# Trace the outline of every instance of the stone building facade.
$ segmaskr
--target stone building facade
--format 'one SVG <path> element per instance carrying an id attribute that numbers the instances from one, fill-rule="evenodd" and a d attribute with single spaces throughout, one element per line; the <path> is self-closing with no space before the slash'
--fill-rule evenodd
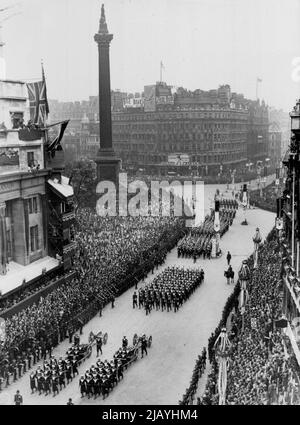
<path id="1" fill-rule="evenodd" d="M 49 155 L 47 149 L 49 138 L 48 131 L 40 128 L 32 128 L 24 125 L 29 119 L 29 109 L 27 88 L 25 83 L 20 81 L 0 80 L 0 291 L 4 284 L 6 290 L 5 282 L 14 271 L 20 270 L 20 266 L 26 267 L 33 265 L 38 259 L 42 265 L 43 260 L 50 257 L 58 259 L 67 270 L 71 265 L 68 246 L 71 242 L 70 233 L 74 217 L 73 202 L 73 190 L 67 181 L 63 181 L 62 173 L 64 166 L 63 151 L 58 151 L 53 155 Z M 56 203 L 58 221 L 56 232 L 58 236 L 60 227 L 66 229 L 61 234 L 60 238 L 61 244 L 54 245 L 50 238 L 52 229 L 50 227 L 51 211 L 50 206 L 58 195 L 60 201 Z"/>
<path id="2" fill-rule="evenodd" d="M 144 169 L 149 172 L 165 172 L 169 170 L 185 172 L 196 171 L 200 174 L 217 174 L 221 170 L 243 168 L 248 161 L 256 164 L 258 160 L 265 160 L 268 154 L 268 136 L 269 122 L 267 105 L 263 102 L 246 99 L 243 95 L 232 92 L 229 85 L 222 85 L 218 89 L 206 91 L 200 90 L 191 91 L 181 88 L 174 88 L 162 82 L 146 86 L 143 92 L 129 95 L 125 98 L 124 93 L 112 92 L 112 129 L 113 143 L 116 153 L 122 160 L 123 168 Z M 82 102 L 82 113 L 81 130 L 73 137 L 80 138 L 80 144 L 76 143 L 76 155 L 78 159 L 85 157 L 94 158 L 99 144 L 98 110 L 93 99 L 88 109 Z M 184 163 L 174 163 L 174 156 L 182 157 L 184 155 L 189 160 Z"/>

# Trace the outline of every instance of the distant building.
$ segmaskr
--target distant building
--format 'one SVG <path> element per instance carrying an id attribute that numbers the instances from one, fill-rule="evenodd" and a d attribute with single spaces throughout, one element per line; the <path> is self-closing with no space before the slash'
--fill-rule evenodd
<path id="1" fill-rule="evenodd" d="M 275 125 L 277 129 L 281 132 L 281 158 L 283 158 L 288 149 L 288 148 L 290 141 L 291 127 L 289 114 L 288 113 L 283 111 L 282 109 L 278 110 L 270 106 L 269 111 L 269 120 L 270 126 L 274 126 Z"/>
<path id="2" fill-rule="evenodd" d="M 127 94 L 112 90 L 113 141 L 116 152 L 122 159 L 123 167 L 130 169 L 142 168 L 150 172 L 160 172 L 175 171 L 182 173 L 194 171 L 200 174 L 217 174 L 221 168 L 223 172 L 232 169 L 243 168 L 247 161 L 254 162 L 266 159 L 268 152 L 268 132 L 269 128 L 268 107 L 262 102 L 246 99 L 242 94 L 232 93 L 229 85 L 222 85 L 217 89 L 205 91 L 199 89 L 192 92 L 181 87 L 175 89 L 162 81 L 155 84 L 145 86 L 143 93 Z M 94 157 L 99 144 L 98 113 L 96 102 L 92 104 L 90 97 L 89 106 L 81 102 L 82 117 L 80 135 L 80 148 L 77 152 L 78 157 Z M 175 154 L 188 156 L 188 161 L 175 163 L 169 161 L 169 157 Z M 88 113 L 93 108 L 93 113 Z"/>
<path id="3" fill-rule="evenodd" d="M 282 149 L 282 135 L 281 130 L 278 124 L 279 123 L 274 122 L 270 124 L 269 130 L 268 147 L 268 151 L 267 155 L 270 160 L 271 165 L 272 165 L 277 168 L 278 168 L 280 162 L 282 157 L 281 153 Z"/>

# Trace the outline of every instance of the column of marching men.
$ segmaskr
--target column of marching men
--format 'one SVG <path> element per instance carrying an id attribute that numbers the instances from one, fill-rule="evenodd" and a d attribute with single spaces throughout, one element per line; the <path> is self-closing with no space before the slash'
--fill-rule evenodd
<path id="1" fill-rule="evenodd" d="M 152 282 L 139 289 L 138 294 L 134 291 L 133 298 L 133 308 L 139 308 L 143 307 L 146 311 L 146 315 L 150 314 L 152 309 L 161 310 L 172 311 L 177 312 L 179 309 L 195 290 L 195 289 L 201 285 L 204 279 L 204 270 L 186 269 L 173 266 L 167 268 L 155 278 L 154 278 Z"/>
<path id="2" fill-rule="evenodd" d="M 110 391 L 115 387 L 124 376 L 123 373 L 132 363 L 134 361 L 138 359 L 139 349 L 141 349 L 141 356 L 143 359 L 144 353 L 147 355 L 147 346 L 148 342 L 147 337 L 144 335 L 138 339 L 134 345 L 128 347 L 128 339 L 124 335 L 122 342 L 122 346 L 115 353 L 111 361 L 98 359 L 95 364 L 90 367 L 90 369 L 86 370 L 85 374 L 80 376 L 79 384 L 81 395 L 81 397 L 87 396 L 88 398 L 92 397 L 96 398 L 102 395 L 104 400 L 108 396 Z"/>
<path id="3" fill-rule="evenodd" d="M 103 308 L 132 285 L 133 280 L 145 276 L 158 265 L 163 263 L 167 254 L 182 236 L 185 230 L 185 219 L 177 217 L 100 217 L 93 211 L 86 209 L 79 209 L 77 216 L 77 225 L 76 240 L 78 244 L 78 251 L 74 260 L 75 264 L 76 276 L 42 297 L 35 303 L 6 319 L 6 338 L 4 343 L 0 345 L 0 391 L 21 377 L 39 361 L 50 357 L 53 349 L 68 336 L 69 338 Z M 0 316 L 5 308 L 11 306 L 0 299 Z M 10 300 L 14 304 L 20 298 Z M 136 277 L 132 279 L 133 273 L 137 273 Z"/>
<path id="4" fill-rule="evenodd" d="M 207 215 L 204 221 L 199 227 L 191 228 L 190 232 L 178 243 L 177 250 L 178 257 L 193 257 L 195 261 L 198 257 L 211 258 L 212 240 L 215 234 L 214 227 L 214 211 L 208 217 Z M 222 237 L 229 229 L 232 224 L 236 214 L 235 203 L 231 200 L 233 206 L 229 209 L 224 209 L 220 211 L 220 236 Z"/>
<path id="5" fill-rule="evenodd" d="M 51 394 L 54 396 L 68 384 L 72 381 L 75 376 L 79 374 L 78 367 L 86 357 L 88 353 L 88 344 L 79 345 L 79 336 L 76 335 L 74 339 L 74 343 L 68 350 L 65 357 L 56 358 L 52 355 L 49 359 L 44 361 L 42 366 L 38 366 L 36 370 L 31 372 L 30 377 L 30 387 L 32 393 L 36 392 L 40 395 L 42 394 L 46 395 Z"/>

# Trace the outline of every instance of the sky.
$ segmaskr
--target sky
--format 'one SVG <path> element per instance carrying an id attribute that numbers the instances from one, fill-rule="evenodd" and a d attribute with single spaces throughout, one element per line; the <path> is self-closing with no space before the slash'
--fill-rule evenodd
<path id="1" fill-rule="evenodd" d="M 114 35 L 110 50 L 111 88 L 129 92 L 142 92 L 144 85 L 155 84 L 160 75 L 160 60 L 164 65 L 163 78 L 168 84 L 194 90 L 198 88 L 205 90 L 213 89 L 222 84 L 230 84 L 232 91 L 238 92 L 253 100 L 256 96 L 256 78 L 261 78 L 258 95 L 270 105 L 289 112 L 300 94 L 300 0 L 104 0 L 108 30 Z M 48 98 L 63 101 L 85 100 L 98 93 L 98 53 L 94 35 L 98 30 L 102 0 L 0 0 L 0 8 L 15 5 L 10 9 L 0 13 L 7 72 L 7 78 L 31 81 L 41 76 L 41 60 L 43 60 L 47 84 Z"/>

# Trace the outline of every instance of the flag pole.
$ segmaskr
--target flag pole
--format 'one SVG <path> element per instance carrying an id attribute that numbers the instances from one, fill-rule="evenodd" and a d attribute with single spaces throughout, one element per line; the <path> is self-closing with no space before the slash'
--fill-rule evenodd
<path id="1" fill-rule="evenodd" d="M 162 61 L 160 61 L 160 82 L 162 82 Z"/>
<path id="2" fill-rule="evenodd" d="M 256 80 L 256 100 L 258 100 L 258 77 Z"/>

